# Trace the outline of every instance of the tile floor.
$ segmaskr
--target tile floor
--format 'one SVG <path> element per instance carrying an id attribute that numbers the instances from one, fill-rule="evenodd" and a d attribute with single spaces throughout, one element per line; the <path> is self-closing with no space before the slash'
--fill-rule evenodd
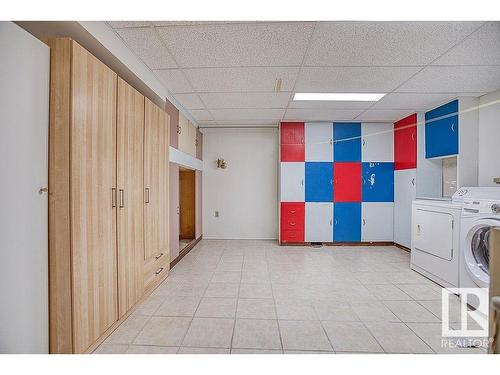
<path id="1" fill-rule="evenodd" d="M 274 241 L 235 241 L 203 240 L 172 269 L 169 276 L 95 352 L 102 353 L 342 353 L 485 353 L 482 348 L 441 348 L 440 287 L 409 268 L 409 254 L 395 247 L 281 247 Z M 459 318 L 459 300 L 452 304 L 454 317 Z"/>

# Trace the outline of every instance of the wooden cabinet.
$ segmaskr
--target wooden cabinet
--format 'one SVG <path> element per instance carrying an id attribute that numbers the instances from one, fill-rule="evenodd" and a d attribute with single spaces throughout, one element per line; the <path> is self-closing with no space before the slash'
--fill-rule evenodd
<path id="1" fill-rule="evenodd" d="M 179 113 L 178 143 L 178 147 L 180 151 L 184 152 L 196 158 L 196 134 L 197 128 L 181 113 Z"/>
<path id="2" fill-rule="evenodd" d="M 148 269 L 150 263 L 157 260 L 169 258 L 168 223 L 168 203 L 169 199 L 168 190 L 169 140 L 168 136 L 169 126 L 169 117 L 158 107 L 146 98 L 145 103 L 145 120 L 144 167 L 144 260 L 146 265 L 145 278 L 151 280 L 152 271 Z M 154 271 L 156 276 L 163 275 L 168 269 L 159 264 Z M 144 288 L 149 289 L 151 283 L 146 282 Z"/>
<path id="3" fill-rule="evenodd" d="M 118 79 L 117 122 L 117 214 L 118 227 L 117 229 L 119 302 L 119 312 L 120 318 L 141 298 L 143 289 L 143 274 L 142 270 L 144 249 L 143 194 L 143 163 L 144 141 L 144 113 L 145 97 L 119 77 Z"/>
<path id="4" fill-rule="evenodd" d="M 51 56 L 50 128 L 49 137 L 49 257 L 50 353 L 82 353 L 90 350 L 113 330 L 117 323 L 144 295 L 144 284 L 150 286 L 168 272 L 168 118 L 163 110 L 153 104 L 121 79 L 110 69 L 73 40 L 66 38 L 50 39 Z M 147 196 L 144 189 L 146 181 L 150 190 Z M 161 260 L 158 253 L 167 254 Z M 145 197 L 149 202 L 145 210 Z M 145 156 L 149 164 L 144 163 Z"/>
<path id="5" fill-rule="evenodd" d="M 196 129 L 196 158 L 200 160 L 203 160 L 203 135 L 199 129 Z"/>

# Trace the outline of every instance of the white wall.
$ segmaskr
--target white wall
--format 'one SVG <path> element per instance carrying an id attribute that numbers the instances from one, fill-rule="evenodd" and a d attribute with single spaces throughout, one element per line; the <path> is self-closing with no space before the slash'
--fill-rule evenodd
<path id="1" fill-rule="evenodd" d="M 48 160 L 47 156 L 49 108 L 49 47 L 11 22 L 0 22 L 0 245 L 0 353 L 48 353 L 48 234 L 47 193 L 39 194 L 39 189 L 48 185 Z"/>
<path id="2" fill-rule="evenodd" d="M 278 214 L 277 187 L 278 153 L 278 132 L 277 128 L 254 129 L 204 129 L 203 162 L 203 238 L 234 239 L 256 239 L 269 238 L 276 239 L 278 235 Z M 227 164 L 227 169 L 218 169 L 215 162 L 219 158 L 223 158 Z M 218 218 L 213 214 L 216 210 L 220 212 Z"/>
<path id="3" fill-rule="evenodd" d="M 495 92 L 485 95 L 480 98 L 480 107 L 485 106 L 479 109 L 479 166 L 478 170 L 479 174 L 479 186 L 500 186 L 493 182 L 493 178 L 500 178 L 500 90 Z M 490 105 L 486 105 L 496 101 L 497 103 Z"/>

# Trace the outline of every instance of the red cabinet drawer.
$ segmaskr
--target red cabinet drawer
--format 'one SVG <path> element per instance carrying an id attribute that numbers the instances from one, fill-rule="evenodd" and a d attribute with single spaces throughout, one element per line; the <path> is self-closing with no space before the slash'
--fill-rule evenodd
<path id="1" fill-rule="evenodd" d="M 417 115 L 413 114 L 405 118 L 394 123 L 394 170 L 409 169 L 414 169 L 417 165 Z"/>
<path id="2" fill-rule="evenodd" d="M 281 137 L 281 161 L 288 162 L 303 162 L 305 159 L 305 146 L 304 141 L 305 127 L 303 122 L 283 122 L 280 127 Z"/>
<path id="3" fill-rule="evenodd" d="M 302 231 L 286 231 L 286 230 L 281 232 L 281 242 L 284 243 L 299 243 L 304 242 L 304 232 Z"/>
<path id="4" fill-rule="evenodd" d="M 305 204 L 304 202 L 281 202 L 281 221 L 280 225 L 281 237 L 281 242 L 304 242 Z"/>
<path id="5" fill-rule="evenodd" d="M 355 162 L 336 162 L 334 165 L 334 190 L 333 188 L 334 202 L 361 202 L 362 190 L 361 178 L 362 172 L 362 164 Z"/>

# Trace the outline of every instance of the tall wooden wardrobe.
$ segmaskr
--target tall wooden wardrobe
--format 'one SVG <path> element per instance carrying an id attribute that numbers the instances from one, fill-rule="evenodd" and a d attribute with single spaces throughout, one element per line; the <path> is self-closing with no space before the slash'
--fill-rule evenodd
<path id="1" fill-rule="evenodd" d="M 90 350 L 111 332 L 118 323 L 146 293 L 168 274 L 168 154 L 169 118 L 164 112 L 123 80 L 113 71 L 73 40 L 66 38 L 58 38 L 48 41 L 51 48 L 51 79 L 49 153 L 49 265 L 50 353 L 82 353 Z"/>

